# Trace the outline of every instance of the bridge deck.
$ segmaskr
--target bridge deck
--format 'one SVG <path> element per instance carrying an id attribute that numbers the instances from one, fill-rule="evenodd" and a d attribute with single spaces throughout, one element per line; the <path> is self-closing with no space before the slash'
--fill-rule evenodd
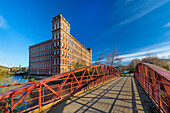
<path id="1" fill-rule="evenodd" d="M 127 113 L 148 112 L 152 112 L 152 105 L 150 101 L 147 96 L 134 78 L 135 77 L 128 76 L 130 77 L 119 77 L 112 80 L 104 84 L 85 93 L 79 95 L 74 98 L 64 101 L 50 109 L 48 112 L 49 113 L 75 113 L 80 113 L 85 112 L 89 113 L 100 112 L 104 112 L 109 113 L 107 112 L 122 113 Z"/>

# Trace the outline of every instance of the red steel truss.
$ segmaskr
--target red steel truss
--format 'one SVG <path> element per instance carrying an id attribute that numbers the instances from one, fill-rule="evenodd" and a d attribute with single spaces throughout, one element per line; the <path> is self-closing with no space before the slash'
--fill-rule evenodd
<path id="1" fill-rule="evenodd" d="M 40 112 L 44 110 L 43 106 L 48 105 L 48 104 L 64 98 L 82 90 L 88 89 L 91 87 L 95 86 L 108 80 L 112 78 L 120 76 L 120 74 L 117 69 L 112 66 L 101 64 L 103 65 L 96 65 L 83 68 L 72 71 L 57 75 L 54 75 L 45 79 L 39 81 L 26 83 L 13 84 L 9 85 L 0 86 L 0 88 L 9 87 L 13 86 L 12 87 L 21 85 L 23 85 L 13 90 L 8 91 L 4 93 L 0 94 L 0 112 L 7 112 L 5 113 L 14 112 L 28 112 L 37 109 L 39 109 L 39 113 Z"/>
<path id="2" fill-rule="evenodd" d="M 155 65 L 147 63 L 139 63 L 136 67 L 134 73 L 135 77 L 144 89 L 145 91 L 148 95 L 153 101 L 156 105 L 158 109 L 166 113 L 170 113 L 170 71 L 167 70 Z"/>

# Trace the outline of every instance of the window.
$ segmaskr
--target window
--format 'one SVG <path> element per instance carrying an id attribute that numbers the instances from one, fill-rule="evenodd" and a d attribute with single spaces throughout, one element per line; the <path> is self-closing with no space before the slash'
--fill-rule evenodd
<path id="1" fill-rule="evenodd" d="M 54 59 L 54 66 L 56 63 L 56 59 Z"/>
<path id="2" fill-rule="evenodd" d="M 56 55 L 56 51 L 54 51 L 54 57 Z"/>
<path id="3" fill-rule="evenodd" d="M 59 73 L 59 67 L 57 67 L 57 73 Z"/>
<path id="4" fill-rule="evenodd" d="M 65 58 L 66 56 L 66 51 L 65 53 Z"/>
<path id="5" fill-rule="evenodd" d="M 57 50 L 57 55 L 59 55 L 59 50 Z"/>
<path id="6" fill-rule="evenodd" d="M 59 28 L 59 21 L 57 24 L 57 28 Z"/>
<path id="7" fill-rule="evenodd" d="M 67 26 L 65 26 L 65 30 L 67 33 Z"/>
<path id="8" fill-rule="evenodd" d="M 62 29 L 64 29 L 64 23 L 62 23 Z"/>
<path id="9" fill-rule="evenodd" d="M 64 73 L 64 67 L 62 67 L 62 73 Z"/>
<path id="10" fill-rule="evenodd" d="M 54 29 L 56 29 L 56 24 L 54 24 Z"/>
<path id="11" fill-rule="evenodd" d="M 66 66 L 66 62 L 67 62 L 65 58 L 65 64 Z"/>
<path id="12" fill-rule="evenodd" d="M 59 39 L 59 31 L 57 34 L 57 39 Z"/>
<path id="13" fill-rule="evenodd" d="M 62 64 L 64 64 L 64 59 L 62 59 Z"/>
<path id="14" fill-rule="evenodd" d="M 56 47 L 56 42 L 54 42 L 54 47 Z"/>
<path id="15" fill-rule="evenodd" d="M 47 49 L 49 49 L 49 45 L 47 45 Z"/>
<path id="16" fill-rule="evenodd" d="M 65 42 L 67 40 L 67 36 L 65 34 Z"/>
<path id="17" fill-rule="evenodd" d="M 69 44 L 69 36 L 67 40 L 68 42 Z"/>
<path id="18" fill-rule="evenodd" d="M 54 72 L 55 74 L 55 68 L 53 68 Z"/>
<path id="19" fill-rule="evenodd" d="M 64 33 L 62 33 L 62 39 L 64 39 Z"/>
<path id="20" fill-rule="evenodd" d="M 57 45 L 59 48 L 59 42 L 58 40 Z"/>
<path id="21" fill-rule="evenodd" d="M 64 56 L 64 51 L 62 51 L 62 56 Z"/>
<path id="22" fill-rule="evenodd" d="M 56 40 L 56 33 L 54 33 L 54 40 Z"/>
<path id="23" fill-rule="evenodd" d="M 64 49 L 64 43 L 62 41 L 62 46 Z"/>
<path id="24" fill-rule="evenodd" d="M 57 65 L 59 65 L 59 57 L 57 60 Z"/>
<path id="25" fill-rule="evenodd" d="M 67 49 L 67 45 L 65 43 L 65 49 Z"/>

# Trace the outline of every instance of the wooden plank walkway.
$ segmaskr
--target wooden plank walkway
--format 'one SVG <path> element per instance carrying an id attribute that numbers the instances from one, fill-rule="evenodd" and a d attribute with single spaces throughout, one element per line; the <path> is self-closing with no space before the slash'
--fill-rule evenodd
<path id="1" fill-rule="evenodd" d="M 119 77 L 112 80 L 98 87 L 79 95 L 74 98 L 64 101 L 51 108 L 48 112 L 49 113 L 85 113 L 83 112 L 92 113 L 145 113 L 143 112 L 149 113 L 153 112 L 153 106 L 148 97 L 143 90 L 134 77 L 130 76 L 126 77 Z"/>

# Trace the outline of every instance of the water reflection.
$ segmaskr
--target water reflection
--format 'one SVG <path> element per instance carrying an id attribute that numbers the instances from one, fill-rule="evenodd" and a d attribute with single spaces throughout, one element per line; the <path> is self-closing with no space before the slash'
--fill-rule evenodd
<path id="1" fill-rule="evenodd" d="M 24 76 L 25 75 L 20 76 L 16 76 L 4 75 L 0 75 L 0 85 L 5 85 L 12 84 L 23 83 L 30 82 L 30 79 L 29 78 Z M 31 102 L 25 102 L 21 103 L 13 110 L 14 112 L 17 111 L 24 110 L 22 109 L 28 108 L 28 107 L 33 105 L 33 101 L 29 101 Z M 3 92 L 9 91 L 18 87 L 24 86 L 22 85 L 17 85 L 19 86 L 4 87 L 0 88 L 0 94 L 5 93 Z M 22 95 L 23 94 L 16 96 L 14 96 L 13 100 L 14 102 L 18 100 Z M 0 107 L 5 106 L 6 102 L 5 104 L 5 99 L 4 101 L 0 101 Z M 29 96 L 28 94 L 26 98 L 25 98 L 26 100 L 31 98 L 32 95 L 30 93 Z M 11 99 L 9 96 L 8 101 L 9 106 L 11 103 Z M 6 110 L 4 109 L 0 109 L 0 113 Z"/>
<path id="2" fill-rule="evenodd" d="M 0 85 L 16 84 L 17 83 L 25 83 L 30 81 L 28 79 L 24 79 L 24 77 L 22 76 L 16 76 L 4 75 L 0 75 Z M 18 87 L 21 87 L 19 86 L 10 86 L 12 87 L 8 87 L 0 88 L 0 94 L 7 91 L 14 89 Z"/>

